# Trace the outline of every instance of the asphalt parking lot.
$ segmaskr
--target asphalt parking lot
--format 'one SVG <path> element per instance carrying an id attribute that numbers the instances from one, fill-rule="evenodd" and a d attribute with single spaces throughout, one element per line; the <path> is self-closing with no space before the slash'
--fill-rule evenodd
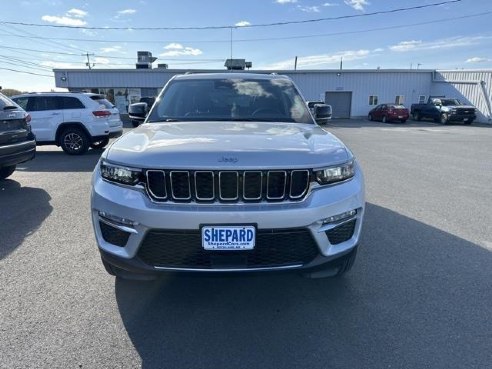
<path id="1" fill-rule="evenodd" d="M 352 149 L 365 171 L 367 191 L 367 212 L 360 251 L 354 268 L 345 278 L 311 280 L 292 275 L 277 275 L 229 278 L 168 276 L 152 283 L 117 280 L 106 274 L 99 259 L 89 215 L 90 178 L 101 151 L 91 151 L 83 157 L 70 157 L 54 146 L 40 147 L 35 160 L 21 165 L 11 178 L 0 185 L 0 367 L 7 368 L 423 368 L 486 368 L 492 360 L 492 126 L 444 126 L 431 123 L 386 124 L 363 121 L 333 121 L 327 127 Z"/>

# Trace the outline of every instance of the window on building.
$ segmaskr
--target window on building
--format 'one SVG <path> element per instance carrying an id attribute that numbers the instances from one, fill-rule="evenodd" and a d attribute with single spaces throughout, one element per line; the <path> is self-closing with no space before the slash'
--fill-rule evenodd
<path id="1" fill-rule="evenodd" d="M 369 105 L 378 105 L 378 96 L 374 95 L 370 95 L 369 98 Z"/>
<path id="2" fill-rule="evenodd" d="M 403 105 L 404 101 L 404 96 L 402 95 L 397 95 L 395 99 L 395 104 L 398 105 Z"/>
<path id="3" fill-rule="evenodd" d="M 419 98 L 419 104 L 424 104 L 426 100 L 426 95 L 420 95 Z"/>

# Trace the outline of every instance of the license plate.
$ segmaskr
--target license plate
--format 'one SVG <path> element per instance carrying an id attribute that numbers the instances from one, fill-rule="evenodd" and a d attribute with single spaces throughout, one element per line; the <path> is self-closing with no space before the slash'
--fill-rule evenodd
<path id="1" fill-rule="evenodd" d="M 402 116 L 398 116 L 399 119 L 402 119 L 404 117 Z"/>
<path id="2" fill-rule="evenodd" d="M 251 250 L 255 247 L 256 230 L 254 226 L 204 226 L 202 229 L 202 247 L 206 250 Z"/>

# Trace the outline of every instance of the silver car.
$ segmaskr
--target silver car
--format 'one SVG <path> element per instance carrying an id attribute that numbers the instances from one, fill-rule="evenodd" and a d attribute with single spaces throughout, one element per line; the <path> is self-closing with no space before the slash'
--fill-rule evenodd
<path id="1" fill-rule="evenodd" d="M 125 278 L 142 279 L 154 278 L 163 272 L 230 273 L 293 270 L 312 277 L 342 275 L 350 269 L 355 259 L 364 213 L 364 183 L 362 171 L 350 150 L 337 138 L 319 127 L 294 83 L 286 76 L 243 73 L 191 74 L 176 76 L 166 84 L 143 125 L 127 133 L 106 149 L 93 173 L 91 205 L 94 230 L 104 266 L 110 274 Z"/>

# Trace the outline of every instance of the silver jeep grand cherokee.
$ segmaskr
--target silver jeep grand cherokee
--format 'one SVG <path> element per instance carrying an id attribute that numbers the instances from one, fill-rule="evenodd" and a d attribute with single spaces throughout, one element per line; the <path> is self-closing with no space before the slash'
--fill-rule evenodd
<path id="1" fill-rule="evenodd" d="M 364 213 L 364 183 L 362 173 L 353 155 L 341 141 L 318 126 L 293 82 L 286 76 L 243 73 L 189 74 L 174 77 L 165 86 L 143 125 L 122 136 L 104 152 L 94 172 L 91 209 L 94 230 L 104 266 L 110 274 L 127 278 L 150 279 L 165 271 L 183 271 L 209 273 L 295 270 L 313 277 L 341 275 L 350 269 L 355 259 Z"/>

